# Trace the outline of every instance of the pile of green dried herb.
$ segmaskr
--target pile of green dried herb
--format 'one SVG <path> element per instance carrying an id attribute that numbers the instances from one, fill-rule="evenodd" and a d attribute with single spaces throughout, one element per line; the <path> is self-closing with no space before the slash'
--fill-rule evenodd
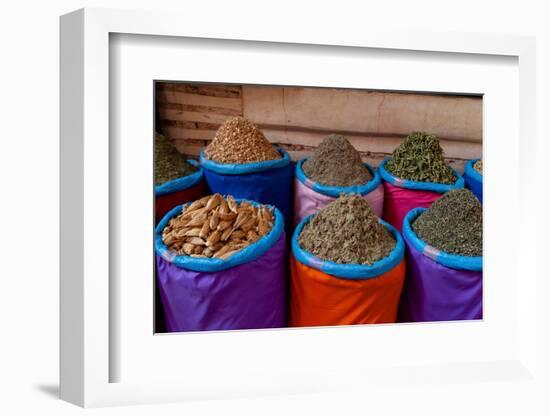
<path id="1" fill-rule="evenodd" d="M 447 184 L 453 184 L 457 181 L 451 169 L 444 160 L 443 152 L 438 139 L 435 135 L 419 132 L 415 132 L 405 138 L 404 142 L 393 151 L 391 159 L 387 162 L 385 167 L 390 173 L 399 178 L 413 181 L 438 183 Z"/>
<path id="2" fill-rule="evenodd" d="M 417 217 L 412 224 L 413 231 L 426 243 L 446 253 L 467 256 L 482 256 L 482 205 L 473 193 L 466 189 L 456 189 L 448 192 L 432 204 L 430 208 Z"/>
<path id="3" fill-rule="evenodd" d="M 155 143 L 154 147 L 155 153 L 155 185 L 160 185 L 168 181 L 194 173 L 197 169 L 188 163 L 183 155 L 178 152 L 169 139 L 162 135 L 155 132 Z"/>
<path id="4" fill-rule="evenodd" d="M 482 160 L 480 159 L 473 164 L 473 168 L 481 175 L 483 175 L 483 171 Z"/>
<path id="5" fill-rule="evenodd" d="M 302 168 L 307 177 L 316 182 L 326 185 L 343 187 L 363 184 L 371 180 L 372 176 L 370 172 L 365 166 L 362 161 L 359 153 L 344 136 L 336 134 L 331 134 L 323 140 L 310 157 L 303 163 Z"/>
<path id="6" fill-rule="evenodd" d="M 366 200 L 357 194 L 342 195 L 316 214 L 303 228 L 298 238 L 299 243 L 301 247 L 321 259 L 344 264 L 365 264 L 370 265 L 383 258 L 388 256 L 395 246 L 396 242 L 393 236 L 383 225 L 379 223 L 376 215 Z"/>

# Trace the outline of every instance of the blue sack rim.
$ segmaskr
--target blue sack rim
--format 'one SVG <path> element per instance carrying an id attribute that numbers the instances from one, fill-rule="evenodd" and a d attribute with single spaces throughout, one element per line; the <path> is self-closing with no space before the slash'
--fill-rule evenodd
<path id="1" fill-rule="evenodd" d="M 480 183 L 482 183 L 483 178 L 481 174 L 475 170 L 473 166 L 479 159 L 472 159 L 467 162 L 465 166 L 465 176 L 468 176 L 474 180 Z"/>
<path id="2" fill-rule="evenodd" d="M 274 224 L 270 232 L 257 241 L 231 256 L 226 260 L 215 258 L 197 258 L 184 255 L 179 255 L 169 250 L 162 240 L 162 231 L 168 224 L 170 219 L 178 215 L 182 212 L 183 207 L 190 204 L 191 202 L 175 207 L 164 216 L 155 229 L 155 250 L 157 255 L 180 268 L 200 272 L 216 272 L 228 269 L 246 263 L 253 261 L 261 256 L 276 244 L 284 230 L 284 220 L 282 214 L 277 208 L 270 205 L 265 205 L 270 208 L 273 208 L 275 219 Z M 239 203 L 244 201 L 256 206 L 263 205 L 256 202 L 245 199 L 235 199 Z"/>
<path id="3" fill-rule="evenodd" d="M 387 170 L 385 168 L 385 164 L 391 159 L 387 156 L 382 162 L 378 168 L 381 178 L 395 186 L 408 189 L 417 190 L 429 191 L 441 193 L 444 193 L 454 189 L 464 188 L 464 178 L 454 170 L 451 169 L 453 174 L 457 179 L 454 185 L 430 182 L 421 182 L 403 179 L 397 177 L 393 175 Z"/>
<path id="4" fill-rule="evenodd" d="M 368 164 L 363 164 L 370 172 L 372 176 L 371 180 L 363 184 L 344 187 L 325 185 L 318 182 L 315 182 L 308 178 L 303 170 L 302 165 L 308 159 L 306 158 L 299 160 L 296 166 L 296 178 L 305 186 L 321 194 L 333 197 L 339 197 L 341 193 L 355 193 L 365 195 L 375 190 L 380 185 L 381 181 L 379 173 L 372 167 Z"/>
<path id="5" fill-rule="evenodd" d="M 282 157 L 281 159 L 271 160 L 260 162 L 254 162 L 238 164 L 226 164 L 220 163 L 207 159 L 204 154 L 204 149 L 200 154 L 200 163 L 204 168 L 221 174 L 232 175 L 236 175 L 247 174 L 282 168 L 290 164 L 291 160 L 287 152 L 283 149 L 279 147 L 275 149 L 280 153 Z"/>
<path id="6" fill-rule="evenodd" d="M 203 170 L 200 166 L 197 161 L 193 160 L 187 160 L 186 162 L 196 168 L 197 168 L 197 171 L 189 175 L 177 178 L 166 182 L 160 185 L 155 185 L 155 196 L 160 196 L 183 190 L 191 187 L 198 183 L 202 180 L 203 176 Z"/>
<path id="7" fill-rule="evenodd" d="M 396 241 L 395 247 L 388 256 L 378 261 L 371 265 L 357 264 L 342 264 L 327 260 L 322 260 L 304 249 L 299 245 L 298 238 L 303 228 L 312 218 L 316 214 L 312 214 L 301 221 L 295 230 L 291 240 L 292 252 L 296 260 L 307 266 L 321 271 L 325 273 L 340 278 L 354 280 L 376 278 L 391 270 L 401 262 L 405 253 L 405 247 L 404 242 L 400 234 L 395 228 L 385 221 L 378 219 L 378 222 L 385 226 L 392 234 Z"/>
<path id="8" fill-rule="evenodd" d="M 447 267 L 460 270 L 477 271 L 482 271 L 483 256 L 479 256 L 473 257 L 446 253 L 429 245 L 421 239 L 413 230 L 411 224 L 421 213 L 427 210 L 427 208 L 414 208 L 407 214 L 403 222 L 403 229 L 402 231 L 405 239 L 413 245 L 413 247 L 423 255 L 430 258 L 437 263 Z"/>

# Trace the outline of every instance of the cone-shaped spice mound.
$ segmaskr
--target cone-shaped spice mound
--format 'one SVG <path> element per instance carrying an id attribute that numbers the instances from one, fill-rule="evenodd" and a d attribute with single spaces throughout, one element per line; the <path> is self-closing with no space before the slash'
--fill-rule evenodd
<path id="1" fill-rule="evenodd" d="M 342 195 L 316 214 L 303 228 L 298 238 L 299 243 L 301 247 L 323 260 L 328 260 L 344 264 L 363 264 L 370 265 L 383 258 L 388 256 L 395 246 L 396 242 L 393 236 L 384 226 L 378 223 L 378 218 L 366 200 L 358 195 Z"/>
<path id="2" fill-rule="evenodd" d="M 467 189 L 451 190 L 432 204 L 430 208 L 416 218 L 412 225 L 413 230 L 426 243 L 446 253 L 467 256 L 482 256 L 482 207 L 478 199 Z"/>
<path id="3" fill-rule="evenodd" d="M 270 143 L 258 127 L 248 120 L 242 117 L 235 117 L 227 120 L 218 129 L 214 138 L 206 148 L 205 153 L 205 157 L 218 163 L 231 164 L 258 162 L 281 159 L 281 155 Z"/>
<path id="4" fill-rule="evenodd" d="M 443 156 L 443 150 L 440 145 L 438 138 L 434 135 L 419 132 L 415 132 L 405 138 L 404 142 L 393 151 L 391 159 L 387 162 L 385 167 L 390 173 L 399 178 L 409 180 L 421 182 L 431 182 L 445 184 L 454 184 L 456 181 L 451 169 L 446 163 Z"/>
<path id="5" fill-rule="evenodd" d="M 343 187 L 364 184 L 372 179 L 372 175 L 362 162 L 359 153 L 344 136 L 336 134 L 331 134 L 323 140 L 313 153 L 313 155 L 304 162 L 302 167 L 307 177 L 316 182 L 326 185 Z"/>
<path id="6" fill-rule="evenodd" d="M 182 154 L 180 154 L 170 141 L 165 136 L 155 133 L 155 144 L 154 148 L 155 152 L 155 185 L 160 185 L 168 181 L 194 173 L 197 169 L 190 165 Z"/>

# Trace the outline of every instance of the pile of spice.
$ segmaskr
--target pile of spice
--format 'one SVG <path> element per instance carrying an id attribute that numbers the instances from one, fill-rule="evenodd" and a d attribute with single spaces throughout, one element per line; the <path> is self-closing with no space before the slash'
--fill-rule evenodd
<path id="1" fill-rule="evenodd" d="M 155 133 L 155 143 L 154 147 L 155 155 L 155 185 L 160 185 L 168 181 L 194 173 L 197 169 L 188 163 L 183 155 L 179 153 L 173 144 L 163 135 Z"/>
<path id="2" fill-rule="evenodd" d="M 363 264 L 370 265 L 383 258 L 388 256 L 395 246 L 396 242 L 393 236 L 383 225 L 379 223 L 376 215 L 366 200 L 357 194 L 342 195 L 317 213 L 303 228 L 298 238 L 299 243 L 301 247 L 321 259 L 344 264 Z"/>
<path id="3" fill-rule="evenodd" d="M 483 175 L 483 171 L 482 160 L 480 159 L 473 164 L 473 168 L 481 175 Z"/>
<path id="4" fill-rule="evenodd" d="M 258 127 L 248 120 L 242 117 L 235 117 L 227 120 L 218 129 L 214 138 L 206 148 L 205 153 L 205 157 L 218 163 L 231 164 L 236 164 L 267 161 L 272 160 L 281 159 L 281 155 L 270 143 Z"/>
<path id="5" fill-rule="evenodd" d="M 230 194 L 225 198 L 219 194 L 213 194 L 198 200 L 184 207 L 181 214 L 171 219 L 162 232 L 162 238 L 167 247 L 178 254 L 195 257 L 227 259 L 237 252 L 254 243 L 262 237 L 270 232 L 274 223 L 274 215 L 271 209 L 263 205 L 258 207 L 244 201 L 238 203 Z"/>
<path id="6" fill-rule="evenodd" d="M 478 199 L 468 189 L 456 189 L 448 192 L 432 204 L 430 208 L 417 217 L 412 224 L 413 231 L 426 243 L 446 253 L 467 256 L 482 256 L 482 206 Z"/>
<path id="7" fill-rule="evenodd" d="M 359 153 L 344 136 L 337 134 L 331 134 L 323 140 L 310 157 L 303 163 L 302 167 L 307 177 L 316 182 L 326 185 L 343 187 L 363 184 L 371 180 L 372 176 L 370 172 L 365 166 L 362 161 Z"/>
<path id="8" fill-rule="evenodd" d="M 451 169 L 444 160 L 443 151 L 436 136 L 420 132 L 415 132 L 405 138 L 404 142 L 393 151 L 391 159 L 387 162 L 385 167 L 390 173 L 399 178 L 409 180 L 423 182 L 431 182 L 445 184 L 453 184 L 457 181 Z"/>

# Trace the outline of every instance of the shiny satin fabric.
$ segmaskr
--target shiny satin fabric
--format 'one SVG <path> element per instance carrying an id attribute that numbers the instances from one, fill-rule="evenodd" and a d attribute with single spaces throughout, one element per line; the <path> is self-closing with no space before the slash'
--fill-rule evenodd
<path id="1" fill-rule="evenodd" d="M 482 319 L 482 271 L 461 270 L 445 266 L 437 262 L 427 254 L 421 252 L 412 245 L 405 234 L 407 270 L 403 293 L 399 308 L 398 322 L 442 321 Z"/>
<path id="2" fill-rule="evenodd" d="M 286 275 L 287 269 L 287 260 L 286 238 L 283 231 L 274 245 L 259 257 L 249 262 L 223 270 L 203 272 L 183 269 L 157 255 L 157 280 L 168 332 L 174 332 L 273 328 L 286 327 L 287 291 Z"/>
<path id="3" fill-rule="evenodd" d="M 363 279 L 346 279 L 327 274 L 320 270 L 302 263 L 291 256 L 291 280 L 290 313 L 289 325 L 296 327 L 389 323 L 396 322 L 398 304 L 402 290 L 405 272 L 405 259 L 401 260 L 395 267 L 379 276 Z"/>

